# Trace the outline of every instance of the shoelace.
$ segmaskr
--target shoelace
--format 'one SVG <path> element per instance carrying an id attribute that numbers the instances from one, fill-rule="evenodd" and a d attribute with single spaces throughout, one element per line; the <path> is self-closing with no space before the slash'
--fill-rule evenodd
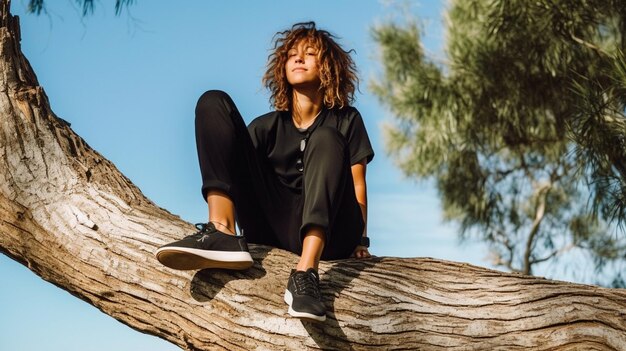
<path id="1" fill-rule="evenodd" d="M 208 223 L 196 223 L 195 226 L 197 230 L 199 231 L 184 238 L 191 238 L 195 239 L 199 241 L 202 241 L 204 237 L 212 232 L 211 228 L 209 228 Z"/>
<path id="2" fill-rule="evenodd" d="M 314 297 L 319 299 L 320 295 L 319 286 L 315 277 L 311 273 L 306 272 L 305 274 L 295 274 L 295 286 L 297 294 L 302 295 L 314 296 Z"/>

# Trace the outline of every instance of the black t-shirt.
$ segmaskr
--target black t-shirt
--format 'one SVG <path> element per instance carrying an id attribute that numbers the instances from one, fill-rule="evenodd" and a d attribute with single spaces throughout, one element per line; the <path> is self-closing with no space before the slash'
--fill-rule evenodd
<path id="1" fill-rule="evenodd" d="M 354 165 L 365 158 L 368 163 L 373 159 L 374 153 L 362 117 L 356 108 L 348 106 L 342 109 L 323 109 L 312 125 L 304 130 L 299 130 L 292 121 L 291 112 L 287 111 L 273 111 L 254 119 L 248 127 L 249 132 L 255 148 L 262 154 L 266 156 L 267 160 L 283 184 L 293 189 L 302 189 L 302 173 L 297 169 L 296 162 L 301 157 L 300 144 L 301 140 L 306 137 L 309 131 L 314 132 L 315 128 L 322 126 L 335 127 L 345 138 L 348 145 L 350 157 L 350 164 Z"/>

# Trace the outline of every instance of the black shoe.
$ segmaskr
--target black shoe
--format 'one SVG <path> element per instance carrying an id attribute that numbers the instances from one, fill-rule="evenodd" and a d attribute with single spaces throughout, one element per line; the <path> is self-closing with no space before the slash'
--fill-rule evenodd
<path id="1" fill-rule="evenodd" d="M 326 318 L 326 310 L 324 304 L 322 303 L 319 285 L 319 275 L 315 269 L 311 268 L 306 271 L 300 271 L 292 270 L 288 282 L 284 297 L 285 302 L 289 305 L 288 313 L 292 316 L 299 318 L 315 321 L 323 322 Z"/>
<path id="2" fill-rule="evenodd" d="M 183 239 L 160 247 L 155 253 L 158 260 L 164 265 L 171 268 L 181 270 L 190 270 L 210 268 L 243 269 L 249 268 L 254 263 L 250 254 L 245 237 L 226 234 L 217 230 L 211 222 L 206 224 L 202 223 L 196 225 L 198 232 Z"/>

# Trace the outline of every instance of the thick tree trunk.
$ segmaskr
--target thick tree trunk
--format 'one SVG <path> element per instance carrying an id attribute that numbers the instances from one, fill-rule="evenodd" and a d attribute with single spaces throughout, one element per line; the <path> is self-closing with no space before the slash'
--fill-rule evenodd
<path id="1" fill-rule="evenodd" d="M 170 270 L 160 265 L 152 256 L 156 246 L 193 232 L 193 227 L 150 201 L 108 161 L 92 149 L 50 110 L 48 101 L 20 47 L 18 19 L 9 14 L 9 0 L 1 0 L 0 109 L 0 251 L 28 266 L 35 273 L 137 330 L 159 336 L 185 349 L 267 350 L 284 349 L 407 349 L 454 350 L 529 349 L 546 350 L 601 349 L 626 350 L 626 291 L 578 285 L 498 272 L 468 265 L 431 259 L 382 258 L 322 263 L 320 269 L 323 293 L 330 317 L 325 324 L 307 324 L 288 316 L 282 297 L 289 270 L 298 258 L 285 251 L 252 245 L 255 266 L 244 272 L 214 270 L 183 272 Z"/>

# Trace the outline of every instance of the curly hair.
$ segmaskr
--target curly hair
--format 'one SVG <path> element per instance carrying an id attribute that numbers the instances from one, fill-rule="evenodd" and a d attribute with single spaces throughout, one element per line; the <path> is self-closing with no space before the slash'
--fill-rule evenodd
<path id="1" fill-rule="evenodd" d="M 295 23 L 291 29 L 276 33 L 273 38 L 274 46 L 273 51 L 268 57 L 267 69 L 262 79 L 263 85 L 271 92 L 270 103 L 278 110 L 292 110 L 292 87 L 287 80 L 285 68 L 288 58 L 288 51 L 303 40 L 317 49 L 317 59 L 320 75 L 320 89 L 323 93 L 323 102 L 325 107 L 330 108 L 337 107 L 341 108 L 354 102 L 354 93 L 359 83 L 356 66 L 350 54 L 355 50 L 344 51 L 335 40 L 336 37 L 327 31 L 316 28 L 315 22 Z"/>

